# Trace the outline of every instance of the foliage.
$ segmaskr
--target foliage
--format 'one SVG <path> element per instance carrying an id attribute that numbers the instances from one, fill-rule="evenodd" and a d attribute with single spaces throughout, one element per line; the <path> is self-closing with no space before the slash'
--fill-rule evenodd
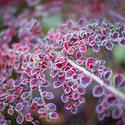
<path id="1" fill-rule="evenodd" d="M 86 4 L 90 9 L 92 7 L 93 12 L 89 19 L 87 16 L 81 17 L 80 10 L 77 11 L 80 16 L 80 20 L 72 20 L 62 21 L 61 19 L 66 16 L 61 13 L 63 6 L 63 0 L 59 1 L 55 0 L 42 3 L 40 0 L 23 0 L 22 9 L 19 8 L 21 0 L 14 0 L 11 2 L 8 0 L 3 0 L 0 2 L 2 6 L 0 14 L 1 17 L 0 22 L 0 73 L 0 124 L 11 124 L 11 121 L 6 118 L 6 115 L 3 115 L 6 110 L 8 114 L 12 116 L 18 114 L 15 121 L 19 124 L 22 124 L 26 121 L 33 124 L 40 124 L 40 122 L 33 117 L 35 113 L 41 118 L 46 118 L 48 121 L 52 119 L 58 119 L 59 117 L 56 105 L 51 101 L 57 96 L 49 89 L 53 87 L 54 90 L 62 88 L 63 92 L 61 93 L 60 100 L 65 104 L 64 107 L 66 110 L 70 110 L 72 114 L 76 114 L 80 105 L 86 102 L 84 95 L 86 94 L 87 89 L 95 82 L 97 83 L 92 90 L 93 97 L 98 98 L 99 102 L 95 108 L 98 115 L 98 119 L 102 120 L 106 117 L 111 117 L 118 120 L 118 125 L 125 125 L 125 93 L 118 88 L 125 89 L 125 79 L 122 72 L 118 73 L 106 66 L 107 59 L 105 60 L 95 57 L 89 55 L 89 50 L 96 55 L 100 54 L 103 50 L 109 52 L 113 51 L 119 61 L 121 58 L 118 53 L 117 48 L 125 47 L 125 31 L 124 22 L 120 21 L 118 22 L 114 22 L 105 18 L 99 19 L 101 18 L 94 19 L 93 16 L 100 9 L 99 15 L 103 14 L 108 15 L 104 7 L 105 3 L 101 2 L 98 2 L 99 7 L 97 8 L 93 2 Z"/>

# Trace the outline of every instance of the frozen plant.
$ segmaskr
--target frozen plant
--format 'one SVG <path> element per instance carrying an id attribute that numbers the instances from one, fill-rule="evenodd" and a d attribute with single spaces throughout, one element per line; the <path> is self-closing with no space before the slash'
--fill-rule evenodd
<path id="1" fill-rule="evenodd" d="M 62 88 L 63 92 L 60 99 L 65 105 L 64 108 L 71 111 L 73 114 L 77 113 L 79 105 L 86 102 L 84 96 L 86 93 L 86 89 L 93 84 L 94 81 L 97 84 L 93 87 L 92 92 L 93 97 L 98 98 L 99 102 L 95 109 L 98 115 L 99 120 L 102 120 L 106 117 L 112 116 L 113 119 L 118 119 L 118 125 L 125 125 L 125 94 L 118 90 L 118 88 L 125 88 L 125 79 L 122 74 L 117 73 L 113 76 L 114 71 L 106 66 L 106 60 L 86 55 L 89 50 L 98 55 L 103 47 L 110 52 L 116 46 L 125 46 L 125 28 L 123 22 L 115 23 L 111 23 L 110 21 L 103 19 L 91 20 L 77 21 L 69 20 L 62 24 L 61 23 L 57 29 L 50 29 L 45 36 L 43 33 L 39 18 L 44 18 L 48 15 L 60 10 L 61 12 L 62 1 L 58 2 L 56 0 L 48 4 L 41 4 L 39 0 L 34 1 L 32 0 L 23 0 L 27 7 L 19 13 L 17 12 L 18 8 L 10 5 L 20 1 L 16 0 L 11 3 L 8 1 L 2 9 L 0 14 L 2 19 L 3 26 L 0 32 L 0 110 L 1 114 L 6 109 L 8 114 L 13 116 L 16 111 L 18 114 L 16 120 L 18 124 L 23 124 L 24 120 L 25 120 L 34 124 L 39 124 L 38 120 L 34 119 L 33 114 L 37 113 L 40 118 L 46 118 L 47 120 L 54 119 L 58 119 L 59 115 L 56 111 L 56 105 L 51 100 L 55 98 L 55 94 L 48 89 L 52 87 L 55 89 Z M 9 120 L 6 120 L 6 116 L 0 114 L 0 124 L 11 124 Z M 59 9 L 53 9 L 58 5 Z M 54 7 L 50 8 L 51 3 Z M 47 78 L 51 77 L 52 81 Z M 43 17 L 42 16 L 41 12 L 43 12 Z M 111 79 L 113 77 L 113 82 Z"/>

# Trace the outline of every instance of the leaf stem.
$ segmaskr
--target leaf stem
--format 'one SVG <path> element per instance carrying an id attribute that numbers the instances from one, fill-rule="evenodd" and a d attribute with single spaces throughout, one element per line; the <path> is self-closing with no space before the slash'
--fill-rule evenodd
<path id="1" fill-rule="evenodd" d="M 125 101 L 125 94 L 124 94 L 116 89 L 116 88 L 111 85 L 106 85 L 103 80 L 102 80 L 98 77 L 93 74 L 84 68 L 78 65 L 71 60 L 69 59 L 67 59 L 68 63 L 75 67 L 76 68 L 84 72 L 84 74 L 85 74 L 90 77 L 94 80 L 99 84 L 104 87 L 111 92 L 113 92 L 111 93 L 117 96 L 121 99 Z"/>

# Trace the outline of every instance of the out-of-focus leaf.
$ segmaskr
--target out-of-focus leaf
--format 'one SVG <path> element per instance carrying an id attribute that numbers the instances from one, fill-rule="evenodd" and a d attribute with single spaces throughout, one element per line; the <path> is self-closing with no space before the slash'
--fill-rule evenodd
<path id="1" fill-rule="evenodd" d="M 115 75 L 114 72 L 110 78 L 111 82 L 112 82 L 112 86 L 114 86 L 115 88 L 114 77 Z M 117 88 L 117 90 L 123 93 L 125 93 L 125 89 L 123 88 Z M 125 74 L 123 75 L 124 77 L 125 79 Z"/>

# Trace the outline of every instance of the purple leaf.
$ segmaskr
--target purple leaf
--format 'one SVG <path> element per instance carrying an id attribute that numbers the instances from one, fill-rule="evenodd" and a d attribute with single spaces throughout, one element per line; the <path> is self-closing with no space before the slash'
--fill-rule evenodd
<path id="1" fill-rule="evenodd" d="M 105 45 L 108 50 L 112 50 L 113 48 L 113 44 L 111 42 L 107 42 L 106 45 Z"/>
<path id="2" fill-rule="evenodd" d="M 43 106 L 44 104 L 44 100 L 40 98 L 40 100 L 39 98 L 36 102 L 38 106 Z"/>
<path id="3" fill-rule="evenodd" d="M 40 85 L 43 87 L 49 87 L 50 86 L 50 82 L 46 81 L 44 82 L 40 82 Z"/>
<path id="4" fill-rule="evenodd" d="M 66 73 L 66 78 L 71 78 L 72 77 L 74 72 L 72 70 L 68 70 Z"/>
<path id="5" fill-rule="evenodd" d="M 48 110 L 52 111 L 56 111 L 56 105 L 53 103 L 49 103 L 45 106 L 49 109 Z"/>
<path id="6" fill-rule="evenodd" d="M 17 116 L 16 120 L 18 124 L 22 124 L 24 121 L 24 116 L 20 114 L 20 115 Z"/>
<path id="7" fill-rule="evenodd" d="M 121 87 L 122 81 L 123 83 L 123 76 L 121 75 L 115 75 L 114 78 L 114 82 L 116 87 Z"/>
<path id="8" fill-rule="evenodd" d="M 57 76 L 58 72 L 58 70 L 51 70 L 50 72 L 50 76 L 53 78 Z"/>
<path id="9" fill-rule="evenodd" d="M 39 81 L 38 79 L 34 78 L 33 78 L 30 83 L 32 87 L 33 86 L 37 86 Z"/>
<path id="10" fill-rule="evenodd" d="M 18 111 L 21 111 L 23 108 L 23 104 L 21 103 L 17 103 L 16 106 L 16 108 L 14 108 Z"/>
<path id="11" fill-rule="evenodd" d="M 62 86 L 62 83 L 57 81 L 54 81 L 53 83 L 53 87 L 56 88 L 58 88 Z"/>
<path id="12" fill-rule="evenodd" d="M 78 87 L 78 92 L 80 95 L 84 95 L 86 91 L 85 88 L 81 87 Z"/>
<path id="13" fill-rule="evenodd" d="M 87 76 L 84 76 L 80 78 L 80 83 L 83 87 L 87 87 L 92 81 L 92 79 L 91 78 Z"/>
<path id="14" fill-rule="evenodd" d="M 123 39 L 120 41 L 120 45 L 125 46 L 125 39 Z"/>
<path id="15" fill-rule="evenodd" d="M 100 114 L 101 113 L 104 111 L 105 107 L 103 105 L 99 104 L 96 106 L 96 112 Z"/>
<path id="16" fill-rule="evenodd" d="M 121 108 L 119 107 L 115 107 L 112 112 L 112 118 L 115 119 L 119 119 L 122 115 L 123 112 Z"/>
<path id="17" fill-rule="evenodd" d="M 13 108 L 9 108 L 8 110 L 8 114 L 11 115 L 13 115 L 14 111 L 14 109 Z"/>
<path id="18" fill-rule="evenodd" d="M 51 112 L 50 114 L 50 118 L 53 119 L 58 119 L 59 115 L 55 112 Z"/>
<path id="19" fill-rule="evenodd" d="M 46 112 L 45 108 L 40 108 L 38 109 L 38 113 L 42 114 L 40 113 L 46 113 Z"/>
<path id="20" fill-rule="evenodd" d="M 72 115 L 73 114 L 76 114 L 78 111 L 78 107 L 73 107 L 71 110 Z"/>
<path id="21" fill-rule="evenodd" d="M 66 103 L 67 101 L 68 103 L 68 96 L 66 95 L 62 95 L 61 98 L 62 102 Z"/>
<path id="22" fill-rule="evenodd" d="M 47 92 L 45 98 L 48 100 L 54 99 L 54 94 L 51 92 Z"/>
<path id="23" fill-rule="evenodd" d="M 28 98 L 30 94 L 30 92 L 24 92 L 21 94 L 21 98 L 24 99 Z"/>
<path id="24" fill-rule="evenodd" d="M 92 48 L 93 51 L 97 53 L 100 51 L 100 47 L 97 45 L 93 45 Z"/>
<path id="25" fill-rule="evenodd" d="M 96 97 L 100 97 L 104 94 L 104 90 L 100 85 L 96 85 L 96 87 L 95 85 L 92 91 L 93 96 Z"/>

